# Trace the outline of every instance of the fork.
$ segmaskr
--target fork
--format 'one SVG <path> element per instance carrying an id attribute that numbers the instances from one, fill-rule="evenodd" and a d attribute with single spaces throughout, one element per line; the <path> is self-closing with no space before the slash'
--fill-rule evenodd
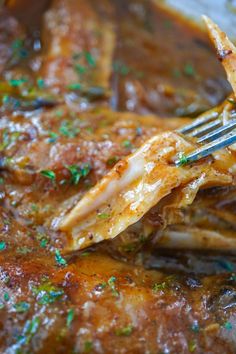
<path id="1" fill-rule="evenodd" d="M 177 132 L 186 136 L 197 138 L 196 142 L 202 145 L 191 153 L 184 156 L 184 165 L 192 163 L 210 155 L 215 152 L 221 149 L 229 146 L 236 143 L 236 112 L 230 115 L 230 120 L 227 124 L 223 124 L 223 116 L 216 111 L 212 111 L 208 113 L 210 114 L 205 114 L 197 119 L 193 122 L 177 130 Z M 175 162 L 175 166 L 179 166 L 183 165 L 183 158 L 179 157 Z"/>

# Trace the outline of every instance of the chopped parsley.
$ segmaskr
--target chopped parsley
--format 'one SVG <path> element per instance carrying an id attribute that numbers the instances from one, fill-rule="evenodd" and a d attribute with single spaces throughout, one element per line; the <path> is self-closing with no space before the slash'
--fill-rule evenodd
<path id="1" fill-rule="evenodd" d="M 191 329 L 193 332 L 198 333 L 200 330 L 198 323 L 197 324 L 196 322 L 192 324 Z"/>
<path id="2" fill-rule="evenodd" d="M 88 65 L 92 67 L 95 67 L 96 65 L 96 61 L 94 57 L 90 52 L 86 51 L 84 53 L 85 60 L 86 59 Z"/>
<path id="3" fill-rule="evenodd" d="M 80 129 L 75 127 L 70 123 L 72 122 L 67 121 L 63 121 L 60 126 L 59 131 L 61 134 L 62 135 L 69 138 L 75 138 L 78 134 L 80 131 Z"/>
<path id="4" fill-rule="evenodd" d="M 179 166 L 183 166 L 187 164 L 188 163 L 188 159 L 186 155 L 184 153 L 180 153 L 179 156 Z"/>
<path id="5" fill-rule="evenodd" d="M 115 330 L 115 334 L 118 336 L 128 336 L 132 333 L 133 329 L 133 326 L 132 325 L 128 325 L 128 326 L 121 328 Z"/>
<path id="6" fill-rule="evenodd" d="M 0 251 L 2 251 L 6 249 L 6 243 L 3 241 L 1 241 L 0 244 Z"/>
<path id="7" fill-rule="evenodd" d="M 44 282 L 44 283 L 40 285 L 37 287 L 33 287 L 32 290 L 33 294 L 36 296 L 37 300 L 40 305 L 45 305 L 53 303 L 58 300 L 64 295 L 64 291 L 61 289 L 56 287 L 49 282 Z"/>
<path id="8" fill-rule="evenodd" d="M 188 64 L 185 64 L 183 71 L 185 75 L 190 76 L 195 76 L 196 74 L 196 72 L 193 65 L 190 63 L 186 63 Z"/>
<path id="9" fill-rule="evenodd" d="M 70 326 L 74 318 L 74 309 L 71 309 L 68 311 L 66 323 L 67 327 L 71 327 Z"/>
<path id="10" fill-rule="evenodd" d="M 107 161 L 107 165 L 112 166 L 116 164 L 119 160 L 120 159 L 116 156 L 112 156 L 114 157 L 110 157 Z"/>
<path id="11" fill-rule="evenodd" d="M 40 241 L 40 247 L 45 248 L 47 246 L 48 240 L 44 238 Z"/>
<path id="12" fill-rule="evenodd" d="M 116 60 L 113 64 L 113 70 L 117 73 L 123 76 L 125 76 L 129 74 L 131 70 L 124 62 L 120 60 Z"/>
<path id="13" fill-rule="evenodd" d="M 67 265 L 67 261 L 62 257 L 59 250 L 57 248 L 55 251 L 55 259 L 58 265 L 59 264 L 61 266 L 65 266 Z"/>
<path id="14" fill-rule="evenodd" d="M 77 185 L 82 177 L 86 177 L 89 173 L 91 169 L 91 168 L 89 164 L 85 164 L 81 166 L 74 165 L 66 166 L 71 175 L 71 183 L 75 185 Z"/>
<path id="15" fill-rule="evenodd" d="M 28 81 L 26 78 L 23 78 L 19 79 L 10 79 L 8 82 L 10 86 L 16 88 L 16 87 L 20 87 L 20 86 Z"/>
<path id="16" fill-rule="evenodd" d="M 189 352 L 192 353 L 194 352 L 197 347 L 196 343 L 193 341 L 191 341 L 188 346 Z"/>
<path id="17" fill-rule="evenodd" d="M 48 141 L 49 143 L 53 143 L 57 141 L 58 137 L 59 137 L 57 133 L 53 132 L 48 132 L 49 137 Z"/>
<path id="18" fill-rule="evenodd" d="M 3 296 L 4 299 L 7 303 L 10 299 L 10 297 L 8 293 L 6 291 Z"/>
<path id="19" fill-rule="evenodd" d="M 53 181 L 55 180 L 56 176 L 54 172 L 50 170 L 43 170 L 39 173 L 41 173 L 41 175 Z"/>
<path id="20" fill-rule="evenodd" d="M 73 83 L 67 86 L 69 88 L 67 89 L 74 90 L 81 90 L 82 87 L 81 84 L 77 83 Z"/>
<path id="21" fill-rule="evenodd" d="M 24 47 L 24 43 L 23 39 L 19 38 L 18 38 L 14 40 L 11 45 L 12 53 L 12 58 L 13 64 L 16 60 L 17 61 L 20 59 L 26 58 L 28 56 L 28 52 L 26 48 Z"/>
<path id="22" fill-rule="evenodd" d="M 178 68 L 174 68 L 173 71 L 173 76 L 176 78 L 180 78 L 181 76 L 181 72 Z"/>
<path id="23" fill-rule="evenodd" d="M 159 284 L 156 283 L 153 285 L 152 290 L 155 294 L 156 293 L 165 289 L 167 284 L 165 283 L 167 282 L 163 282 Z"/>
<path id="24" fill-rule="evenodd" d="M 115 283 L 116 283 L 116 278 L 115 276 L 111 276 L 108 280 L 108 284 L 112 291 L 112 294 L 117 297 L 119 296 L 119 292 L 117 291 Z"/>
<path id="25" fill-rule="evenodd" d="M 131 144 L 130 140 L 126 139 L 128 140 L 124 140 L 122 143 L 122 146 L 126 148 L 131 148 L 132 144 Z"/>
<path id="26" fill-rule="evenodd" d="M 93 345 L 92 341 L 85 341 L 84 346 L 84 353 L 88 353 L 91 352 L 92 348 L 93 350 Z"/>
<path id="27" fill-rule="evenodd" d="M 100 219 L 106 219 L 110 217 L 110 215 L 106 213 L 100 213 L 96 216 Z"/>
<path id="28" fill-rule="evenodd" d="M 75 71 L 79 74 L 84 74 L 87 70 L 87 68 L 79 64 L 75 64 L 74 67 Z"/>
<path id="29" fill-rule="evenodd" d="M 23 301 L 16 303 L 14 306 L 14 307 L 16 311 L 16 312 L 21 313 L 27 312 L 29 310 L 30 306 L 30 304 L 24 301 Z"/>
<path id="30" fill-rule="evenodd" d="M 231 331 L 233 328 L 232 324 L 228 321 L 224 323 L 223 326 L 227 331 Z"/>
<path id="31" fill-rule="evenodd" d="M 45 87 L 45 82 L 42 78 L 38 78 L 37 80 L 37 84 L 39 88 L 40 89 L 44 89 Z"/>

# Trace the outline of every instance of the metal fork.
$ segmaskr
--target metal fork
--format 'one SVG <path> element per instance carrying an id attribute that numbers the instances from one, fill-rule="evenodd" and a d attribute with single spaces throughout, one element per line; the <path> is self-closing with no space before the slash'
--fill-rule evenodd
<path id="1" fill-rule="evenodd" d="M 191 153 L 179 158 L 175 161 L 175 165 L 179 166 L 195 162 L 199 160 L 212 154 L 212 153 L 236 143 L 236 113 L 232 113 L 230 116 L 230 120 L 227 124 L 223 124 L 223 119 L 222 115 L 215 111 L 208 114 L 198 118 L 191 123 L 180 128 L 177 132 L 183 134 L 187 136 L 197 138 L 196 142 L 202 145 Z"/>

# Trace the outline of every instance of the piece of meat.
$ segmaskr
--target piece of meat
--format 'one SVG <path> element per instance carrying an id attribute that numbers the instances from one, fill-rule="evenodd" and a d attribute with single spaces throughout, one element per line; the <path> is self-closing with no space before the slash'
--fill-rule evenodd
<path id="1" fill-rule="evenodd" d="M 8 10 L 3 7 L 0 7 L 0 53 L 1 51 L 0 60 L 0 74 L 2 75 L 6 65 L 12 63 L 12 64 L 17 63 L 22 59 L 24 59 L 25 55 L 23 44 L 25 37 L 25 33 L 22 27 L 14 17 L 10 14 Z"/>
<path id="2" fill-rule="evenodd" d="M 162 199 L 170 195 L 171 199 L 167 198 L 167 202 L 162 205 L 165 225 L 172 221 L 169 208 L 179 208 L 190 204 L 200 188 L 221 185 L 231 185 L 233 181 L 230 171 L 235 162 L 233 157 L 228 153 L 218 154 L 217 160 L 212 163 L 208 161 L 202 161 L 189 167 L 178 167 L 174 166 L 174 160 L 178 154 L 185 154 L 195 149 L 195 145 L 176 134 L 167 132 L 153 137 L 147 141 L 131 155 L 121 161 L 93 188 L 83 197 L 70 213 L 62 218 L 58 228 L 68 233 L 69 249 L 79 249 L 100 241 L 113 238 L 137 222 L 153 207 L 162 201 Z M 224 165 L 220 162 L 224 160 Z"/>
<path id="3" fill-rule="evenodd" d="M 95 11 L 91 1 L 81 1 L 76 0 L 64 1 L 61 0 L 53 2 L 50 8 L 45 14 L 43 30 L 43 40 L 44 48 L 43 62 L 41 74 L 45 81 L 46 85 L 53 89 L 53 91 L 63 93 L 69 90 L 81 92 L 89 96 L 100 96 L 109 95 L 111 69 L 113 50 L 115 42 L 115 35 L 113 25 L 108 16 L 101 16 Z M 109 13 L 110 4 L 107 4 L 106 11 Z"/>
<path id="4" fill-rule="evenodd" d="M 1 250 L 0 255 L 0 329 L 0 351 L 6 353 L 43 353 L 52 354 L 69 352 L 80 353 L 157 353 L 167 351 L 177 353 L 219 353 L 234 353 L 236 348 L 234 331 L 236 325 L 235 314 L 235 290 L 236 286 L 234 273 L 227 273 L 219 275 L 194 275 L 168 274 L 155 270 L 145 270 L 142 266 L 132 265 L 112 259 L 103 252 L 84 252 L 65 259 L 61 257 L 51 245 L 48 235 L 28 227 L 24 227 L 4 211 L 1 210 L 0 225 Z M 210 262 L 217 262 L 217 257 L 213 257 Z M 49 243 L 42 243 L 46 239 Z"/>
<path id="5" fill-rule="evenodd" d="M 7 206 L 12 205 L 20 217 L 37 224 L 51 224 L 53 218 L 59 214 L 63 215 L 77 203 L 84 193 L 107 173 L 115 163 L 139 146 L 148 138 L 158 132 L 178 127 L 182 124 L 183 120 L 179 119 L 164 121 L 152 116 L 143 117 L 130 113 L 118 113 L 102 108 L 98 108 L 85 112 L 77 111 L 66 105 L 61 105 L 49 110 L 26 113 L 5 113 L 0 121 L 1 151 L 1 175 L 5 181 L 1 187 L 4 191 L 2 198 Z M 40 173 L 45 170 L 55 173 L 55 181 L 45 177 Z"/>

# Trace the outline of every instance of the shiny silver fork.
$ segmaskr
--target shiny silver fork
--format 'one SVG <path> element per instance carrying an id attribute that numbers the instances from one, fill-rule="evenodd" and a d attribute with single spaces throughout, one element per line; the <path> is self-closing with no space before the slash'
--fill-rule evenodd
<path id="1" fill-rule="evenodd" d="M 232 113 L 229 121 L 227 124 L 223 124 L 223 117 L 217 112 L 213 111 L 195 120 L 191 123 L 180 128 L 177 132 L 187 136 L 197 138 L 196 142 L 202 145 L 191 153 L 180 157 L 175 161 L 176 166 L 179 166 L 192 163 L 197 161 L 212 154 L 212 153 L 236 143 L 236 113 Z"/>

